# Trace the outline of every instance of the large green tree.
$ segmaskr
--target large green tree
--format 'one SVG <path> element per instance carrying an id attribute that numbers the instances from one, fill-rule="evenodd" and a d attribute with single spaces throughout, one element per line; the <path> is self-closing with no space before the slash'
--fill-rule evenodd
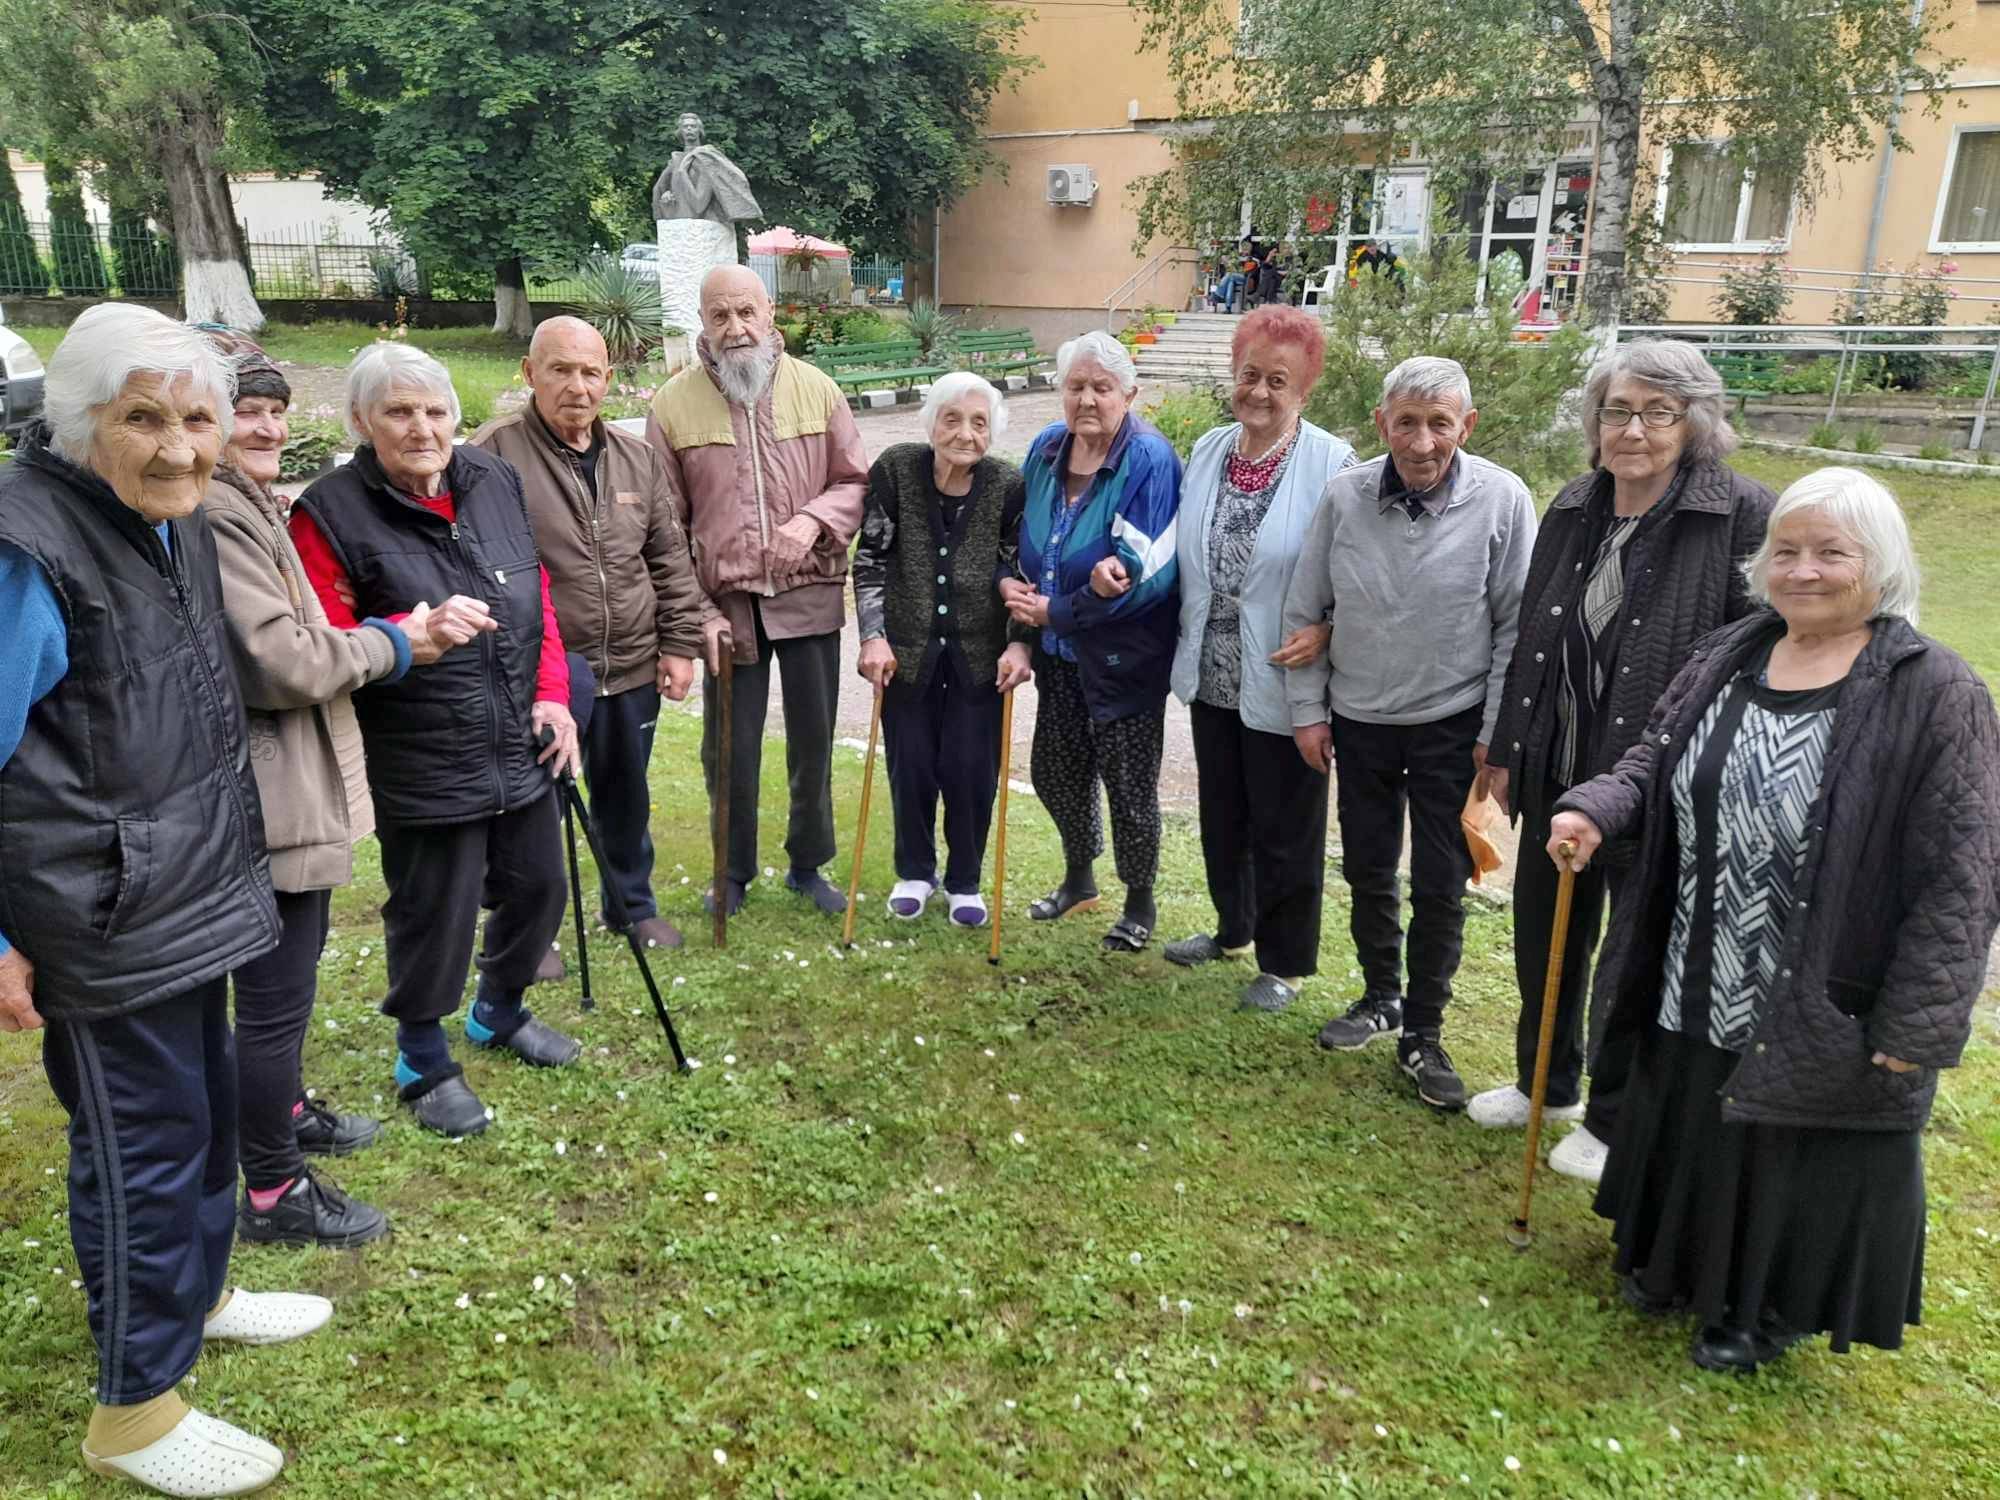
<path id="1" fill-rule="evenodd" d="M 1133 0 L 1147 18 L 1147 41 L 1168 56 L 1184 120 L 1176 167 L 1145 183 L 1141 232 L 1184 236 L 1235 223 L 1246 192 L 1262 215 L 1303 213 L 1313 197 L 1336 202 L 1362 163 L 1393 161 L 1405 147 L 1419 160 L 1466 171 L 1546 161 L 1579 121 L 1595 123 L 1600 144 L 1584 303 L 1593 322 L 1616 320 L 1624 298 L 1628 233 L 1641 166 L 1641 121 L 1656 140 L 1727 139 L 1736 165 L 1795 184 L 1807 204 L 1824 185 L 1827 164 L 1908 147 L 1898 128 L 1903 87 L 1933 91 L 1953 65 L 1938 52 L 1950 23 L 1944 7 L 1903 0 L 1237 0 Z M 1913 93 L 1935 112 L 1938 93 Z"/>
<path id="2" fill-rule="evenodd" d="M 650 184 L 670 152 L 680 111 L 703 113 L 711 140 L 745 167 L 767 218 L 889 249 L 902 243 L 914 219 L 968 189 L 991 158 L 978 133 L 988 102 L 1013 65 L 1005 50 L 1018 18 L 976 0 L 863 0 L 823 8 L 722 4 L 680 10 L 641 0 L 608 0 L 585 7 L 555 0 L 467 0 L 454 6 L 412 7 L 400 0 L 246 0 L 246 14 L 274 60 L 263 99 L 265 117 L 289 165 L 320 171 L 330 185 L 385 211 L 396 232 L 425 265 L 493 272 L 497 329 L 525 334 L 531 326 L 523 274 L 532 266 L 566 267 L 650 220 Z"/>
<path id="3" fill-rule="evenodd" d="M 255 331 L 264 318 L 251 291 L 242 238 L 229 191 L 226 140 L 232 99 L 262 65 L 244 25 L 230 15 L 177 0 L 0 0 L 0 97 L 13 127 L 38 137 L 57 155 L 96 166 L 166 202 L 180 263 L 187 316 Z"/>

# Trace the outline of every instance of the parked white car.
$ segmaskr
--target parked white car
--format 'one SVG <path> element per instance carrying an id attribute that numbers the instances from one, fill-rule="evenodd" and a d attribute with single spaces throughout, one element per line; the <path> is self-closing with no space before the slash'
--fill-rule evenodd
<path id="1" fill-rule="evenodd" d="M 0 434 L 12 439 L 42 415 L 45 373 L 43 365 L 32 346 L 11 330 L 0 325 Z"/>
<path id="2" fill-rule="evenodd" d="M 625 246 L 621 254 L 621 261 L 626 271 L 647 275 L 657 279 L 660 273 L 658 244 L 653 242 L 635 242 Z"/>

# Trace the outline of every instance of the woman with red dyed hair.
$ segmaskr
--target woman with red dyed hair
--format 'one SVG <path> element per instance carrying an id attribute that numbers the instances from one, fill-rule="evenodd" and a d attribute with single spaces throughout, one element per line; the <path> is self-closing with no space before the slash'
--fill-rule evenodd
<path id="1" fill-rule="evenodd" d="M 1302 409 L 1324 363 L 1325 331 L 1315 315 L 1286 306 L 1265 306 L 1243 317 L 1231 345 L 1233 421 L 1204 434 L 1193 450 L 1183 481 L 1177 548 L 1181 584 L 1180 629 L 1171 687 L 1190 710 L 1198 772 L 1202 844 L 1218 930 L 1169 943 L 1165 956 L 1184 967 L 1254 954 L 1258 972 L 1239 997 L 1242 1007 L 1280 1012 L 1317 967 L 1329 780 L 1303 760 L 1293 740 L 1281 643 L 1281 611 L 1304 536 L 1332 475 L 1356 462 L 1351 445 L 1303 419 Z"/>

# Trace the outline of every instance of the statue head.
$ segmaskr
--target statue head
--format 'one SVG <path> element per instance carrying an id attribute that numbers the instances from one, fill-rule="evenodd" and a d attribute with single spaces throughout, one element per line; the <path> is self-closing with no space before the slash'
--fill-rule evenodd
<path id="1" fill-rule="evenodd" d="M 681 114 L 678 123 L 678 130 L 683 147 L 688 150 L 692 150 L 700 146 L 704 139 L 704 130 L 702 122 L 698 115 L 690 111 Z"/>

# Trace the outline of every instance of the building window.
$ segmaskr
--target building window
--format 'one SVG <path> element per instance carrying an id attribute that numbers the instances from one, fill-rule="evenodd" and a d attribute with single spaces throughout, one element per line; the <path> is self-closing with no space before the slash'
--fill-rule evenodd
<path id="1" fill-rule="evenodd" d="M 1956 131 L 1944 175 L 1930 249 L 1934 251 L 2000 249 L 2000 127 L 1962 127 Z"/>
<path id="2" fill-rule="evenodd" d="M 1747 169 L 1729 155 L 1727 142 L 1693 142 L 1672 146 L 1664 156 L 1658 211 L 1667 241 L 1679 250 L 1769 250 L 1781 247 L 1789 235 L 1794 183 L 1788 178 Z"/>

